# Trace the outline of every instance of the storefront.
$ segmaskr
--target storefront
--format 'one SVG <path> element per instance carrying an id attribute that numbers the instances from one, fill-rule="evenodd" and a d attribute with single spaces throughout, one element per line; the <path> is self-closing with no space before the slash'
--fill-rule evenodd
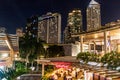
<path id="1" fill-rule="evenodd" d="M 73 37 L 75 36 L 79 36 L 80 38 L 80 51 L 83 52 L 88 52 L 86 51 L 97 53 L 105 53 L 109 52 L 114 51 L 120 52 L 120 28 L 119 26 L 116 26 L 112 27 L 104 28 L 102 29 L 90 32 L 85 32 L 78 35 L 73 35 Z M 85 45 L 87 46 L 84 46 Z"/>

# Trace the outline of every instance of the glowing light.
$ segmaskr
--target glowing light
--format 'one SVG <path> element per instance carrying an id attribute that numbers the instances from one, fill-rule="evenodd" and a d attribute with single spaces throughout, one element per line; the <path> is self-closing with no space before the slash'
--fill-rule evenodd
<path id="1" fill-rule="evenodd" d="M 111 40 L 118 39 L 120 39 L 120 36 L 116 35 L 118 36 L 111 36 Z"/>
<path id="2" fill-rule="evenodd" d="M 99 37 L 98 36 L 96 33 L 94 36 L 95 39 Z"/>
<path id="3" fill-rule="evenodd" d="M 73 12 L 76 12 L 74 9 Z"/>
<path id="4" fill-rule="evenodd" d="M 72 15 L 74 13 L 69 13 L 69 15 Z"/>
<path id="5" fill-rule="evenodd" d="M 73 23 L 71 22 L 68 23 L 71 25 L 73 25 Z"/>
<path id="6" fill-rule="evenodd" d="M 0 69 L 4 70 L 5 67 L 4 66 L 0 66 Z"/>
<path id="7" fill-rule="evenodd" d="M 9 49 L 12 49 L 10 44 L 9 44 L 8 40 L 5 40 L 7 45 L 8 45 Z"/>
<path id="8" fill-rule="evenodd" d="M 10 55 L 8 53 L 4 53 L 3 52 L 2 57 L 8 57 Z"/>
<path id="9" fill-rule="evenodd" d="M 66 69 L 70 67 L 71 63 L 67 62 L 53 62 L 53 64 L 54 64 L 56 68 L 65 68 Z"/>

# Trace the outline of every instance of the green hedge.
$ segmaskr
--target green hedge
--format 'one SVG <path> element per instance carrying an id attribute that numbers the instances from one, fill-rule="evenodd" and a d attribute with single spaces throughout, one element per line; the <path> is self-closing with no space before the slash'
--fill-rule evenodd
<path id="1" fill-rule="evenodd" d="M 114 69 L 116 69 L 119 65 L 120 67 L 120 53 L 116 52 L 113 52 L 112 50 L 112 52 L 104 54 L 105 55 L 101 56 L 98 54 L 87 52 L 82 52 L 78 53 L 77 58 L 78 59 L 83 60 L 84 63 L 88 63 L 90 61 L 94 62 L 103 63 L 103 67 L 106 63 L 107 64 L 107 68 Z"/>

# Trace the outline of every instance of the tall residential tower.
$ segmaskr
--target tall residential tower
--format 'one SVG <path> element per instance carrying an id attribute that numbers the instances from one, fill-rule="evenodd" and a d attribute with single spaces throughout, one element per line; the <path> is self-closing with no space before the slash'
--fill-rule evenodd
<path id="1" fill-rule="evenodd" d="M 72 37 L 72 35 L 75 35 L 81 33 L 83 31 L 82 24 L 82 18 L 81 11 L 79 9 L 75 9 L 73 10 L 69 13 L 68 14 L 67 26 L 66 27 L 64 33 L 64 43 L 73 43 L 78 40 L 78 36 L 76 39 L 76 37 Z"/>
<path id="2" fill-rule="evenodd" d="M 97 30 L 101 28 L 101 21 L 100 8 L 100 4 L 94 0 L 91 0 L 87 8 L 87 32 Z"/>
<path id="3" fill-rule="evenodd" d="M 70 28 L 70 33 L 73 34 L 77 34 L 81 32 L 82 32 L 82 18 L 81 11 L 78 9 L 74 9 L 76 10 L 72 10 L 68 15 L 67 26 L 71 27 Z"/>

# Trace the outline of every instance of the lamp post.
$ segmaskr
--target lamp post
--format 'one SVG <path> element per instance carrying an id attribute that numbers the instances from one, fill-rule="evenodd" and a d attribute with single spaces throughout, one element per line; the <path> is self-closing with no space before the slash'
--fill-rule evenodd
<path id="1" fill-rule="evenodd" d="M 49 60 L 42 59 L 38 60 L 35 61 L 39 62 L 41 65 L 42 63 L 42 76 L 44 76 L 44 69 L 45 63 L 47 63 L 51 61 Z"/>
<path id="2" fill-rule="evenodd" d="M 46 53 L 48 46 L 49 45 L 44 45 L 45 53 L 45 58 L 47 55 L 47 51 Z"/>

